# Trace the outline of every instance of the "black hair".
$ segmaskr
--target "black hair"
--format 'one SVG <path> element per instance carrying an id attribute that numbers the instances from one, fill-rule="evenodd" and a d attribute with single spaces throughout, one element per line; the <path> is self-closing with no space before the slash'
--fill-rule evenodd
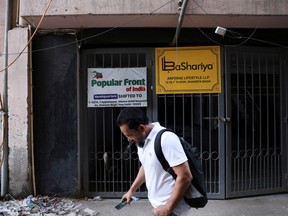
<path id="1" fill-rule="evenodd" d="M 146 125 L 149 123 L 149 119 L 141 109 L 132 107 L 128 107 L 130 108 L 126 108 L 122 109 L 120 113 L 117 118 L 117 124 L 118 126 L 122 126 L 123 124 L 127 124 L 128 128 L 137 130 L 138 129 L 140 124 Z"/>

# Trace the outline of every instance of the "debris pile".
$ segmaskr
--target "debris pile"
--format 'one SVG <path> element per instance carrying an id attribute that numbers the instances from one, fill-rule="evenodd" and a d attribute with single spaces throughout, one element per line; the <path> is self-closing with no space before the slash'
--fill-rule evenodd
<path id="1" fill-rule="evenodd" d="M 82 204 L 75 204 L 71 199 L 53 197 L 43 196 L 34 197 L 31 195 L 26 198 L 22 200 L 17 200 L 10 196 L 11 199 L 8 201 L 4 201 L 0 202 L 0 216 L 53 216 L 57 215 L 76 216 L 98 216 L 99 214 L 93 210 L 88 208 L 83 209 L 81 208 Z"/>

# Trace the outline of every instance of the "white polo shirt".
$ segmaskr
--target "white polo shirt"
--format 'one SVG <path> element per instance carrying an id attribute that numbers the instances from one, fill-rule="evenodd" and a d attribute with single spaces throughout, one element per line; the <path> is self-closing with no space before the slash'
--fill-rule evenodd
<path id="1" fill-rule="evenodd" d="M 156 123 L 152 123 L 154 126 L 145 141 L 143 148 L 138 147 L 138 151 L 139 159 L 144 169 L 146 185 L 148 190 L 148 197 L 150 202 L 154 208 L 165 204 L 171 195 L 175 184 L 175 181 L 171 175 L 163 169 L 155 153 L 154 146 L 154 142 L 157 134 L 161 129 L 165 129 L 157 121 Z M 168 162 L 171 167 L 179 165 L 187 161 L 187 158 L 179 139 L 174 133 L 170 132 L 164 132 L 161 137 L 161 143 L 162 149 L 164 156 Z M 177 216 L 187 215 L 190 208 L 183 199 L 182 199 L 173 211 Z"/>

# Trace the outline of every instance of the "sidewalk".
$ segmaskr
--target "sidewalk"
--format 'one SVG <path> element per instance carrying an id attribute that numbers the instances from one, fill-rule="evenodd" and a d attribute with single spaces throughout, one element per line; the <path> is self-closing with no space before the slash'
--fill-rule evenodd
<path id="1" fill-rule="evenodd" d="M 115 207 L 120 201 L 120 199 L 101 199 L 101 197 L 96 197 L 93 199 L 80 199 L 40 196 L 34 197 L 31 195 L 24 199 L 17 200 L 10 195 L 10 200 L 4 201 L 0 201 L 0 215 L 11 216 L 27 215 L 34 216 L 55 216 L 59 215 L 72 216 L 146 216 L 152 216 L 152 207 L 147 199 L 141 199 L 130 204 L 117 211 Z M 221 200 L 209 200 L 207 205 L 202 209 L 191 209 L 189 216 L 275 216 L 288 216 L 288 193 L 284 194 L 278 194 L 237 199 Z"/>
<path id="2" fill-rule="evenodd" d="M 288 194 L 275 194 L 277 195 L 258 196 L 246 198 L 237 199 L 221 200 L 210 200 L 204 209 L 191 209 L 189 216 L 275 216 L 273 215 L 282 216 L 288 216 Z M 113 208 L 121 201 L 116 199 L 104 199 L 101 201 L 93 201 L 77 200 L 81 203 L 83 208 L 88 208 L 93 210 L 98 213 L 97 216 L 152 216 L 152 208 L 149 203 L 147 199 L 137 201 L 128 206 L 125 207 L 120 210 Z"/>

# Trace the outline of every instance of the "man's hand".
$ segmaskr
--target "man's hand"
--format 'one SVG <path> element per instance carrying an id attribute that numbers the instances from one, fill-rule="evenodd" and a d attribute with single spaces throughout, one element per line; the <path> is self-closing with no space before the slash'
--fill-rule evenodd
<path id="1" fill-rule="evenodd" d="M 122 201 L 126 199 L 128 204 L 132 203 L 131 202 L 131 198 L 133 195 L 133 194 L 131 191 L 130 193 L 130 189 L 127 193 L 122 196 Z"/>
<path id="2" fill-rule="evenodd" d="M 144 168 L 141 166 L 139 170 L 135 180 L 127 193 L 122 196 L 122 201 L 125 198 L 126 199 L 128 204 L 130 204 L 131 200 L 131 198 L 139 187 L 145 182 L 145 177 Z"/>
<path id="3" fill-rule="evenodd" d="M 154 216 L 170 216 L 172 212 L 166 205 L 161 205 L 163 206 L 160 206 L 156 208 L 153 209 L 152 212 Z"/>

